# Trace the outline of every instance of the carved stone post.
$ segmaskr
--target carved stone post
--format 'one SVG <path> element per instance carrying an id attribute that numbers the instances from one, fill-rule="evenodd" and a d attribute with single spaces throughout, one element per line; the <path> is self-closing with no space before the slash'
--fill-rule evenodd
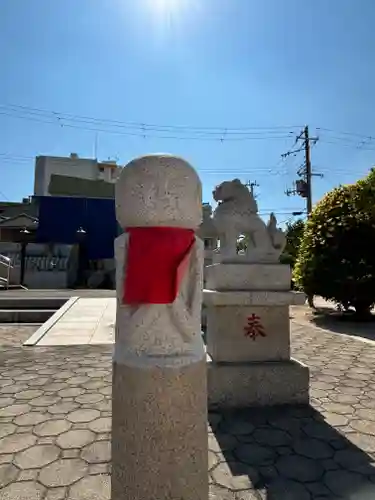
<path id="1" fill-rule="evenodd" d="M 201 183 L 194 169 L 182 159 L 166 155 L 152 155 L 133 160 L 123 170 L 116 184 L 116 212 L 118 221 L 125 231 L 115 241 L 117 308 L 114 361 L 113 366 L 112 473 L 112 500 L 208 500 L 208 470 L 206 360 L 200 325 L 203 252 L 203 243 L 194 234 L 201 221 Z"/>

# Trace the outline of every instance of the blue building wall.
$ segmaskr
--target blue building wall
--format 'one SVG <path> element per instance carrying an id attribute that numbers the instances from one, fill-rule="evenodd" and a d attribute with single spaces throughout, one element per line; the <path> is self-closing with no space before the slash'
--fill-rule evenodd
<path id="1" fill-rule="evenodd" d="M 89 260 L 113 258 L 114 254 L 114 240 L 120 232 L 115 215 L 115 203 L 113 199 L 62 197 L 43 196 L 37 198 L 39 209 L 39 223 L 36 238 L 37 242 L 42 243 L 51 242 L 55 243 L 74 244 L 79 241 L 78 229 L 82 227 L 86 232 L 84 236 Z"/>

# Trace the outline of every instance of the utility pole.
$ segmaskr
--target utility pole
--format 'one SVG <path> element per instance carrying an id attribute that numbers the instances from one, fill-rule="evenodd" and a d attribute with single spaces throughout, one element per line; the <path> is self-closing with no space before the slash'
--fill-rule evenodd
<path id="1" fill-rule="evenodd" d="M 295 181 L 293 189 L 288 189 L 284 192 L 287 196 L 298 195 L 306 199 L 306 212 L 308 217 L 310 216 L 312 209 L 312 177 L 315 176 L 323 177 L 323 174 L 313 173 L 312 171 L 310 149 L 311 141 L 315 144 L 318 140 L 318 137 L 309 137 L 309 127 L 306 125 L 302 131 L 296 139 L 295 144 L 303 140 L 303 146 L 297 149 L 289 151 L 281 156 L 285 158 L 290 155 L 295 155 L 300 152 L 305 152 L 305 161 L 297 171 L 297 175 L 301 178 Z"/>
<path id="2" fill-rule="evenodd" d="M 306 182 L 306 203 L 307 215 L 310 216 L 312 209 L 312 171 L 311 167 L 310 148 L 309 127 L 306 125 L 304 129 L 304 142 L 305 152 Z"/>
<path id="3" fill-rule="evenodd" d="M 254 193 L 254 189 L 255 187 L 259 187 L 259 185 L 256 180 L 252 182 L 248 181 L 246 184 L 246 186 L 250 188 L 250 191 L 253 197 L 256 198 L 256 195 Z"/>
<path id="4" fill-rule="evenodd" d="M 323 174 L 316 174 L 312 172 L 310 149 L 310 143 L 313 142 L 314 144 L 318 141 L 318 137 L 311 138 L 309 135 L 309 127 L 306 125 L 297 138 L 296 136 L 295 146 L 299 141 L 303 141 L 303 146 L 295 150 L 292 150 L 282 155 L 283 159 L 290 155 L 296 156 L 297 153 L 304 152 L 305 156 L 304 163 L 297 169 L 297 174 L 300 178 L 295 181 L 293 189 L 288 189 L 284 192 L 287 196 L 294 195 L 298 195 L 306 199 L 306 209 L 307 217 L 310 217 L 312 209 L 312 176 L 318 176 L 323 177 Z M 314 308 L 313 295 L 308 295 L 307 300 L 310 308 Z"/>

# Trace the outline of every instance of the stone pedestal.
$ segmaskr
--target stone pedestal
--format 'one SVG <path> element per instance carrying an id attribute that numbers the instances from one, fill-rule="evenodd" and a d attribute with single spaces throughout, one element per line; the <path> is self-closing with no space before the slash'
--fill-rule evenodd
<path id="1" fill-rule="evenodd" d="M 291 278 L 289 265 L 273 264 L 219 263 L 206 267 L 207 279 L 207 287 L 204 291 L 204 300 L 207 310 L 208 395 L 209 408 L 224 408 L 286 404 L 301 404 L 308 403 L 309 374 L 306 366 L 290 358 L 290 333 L 289 306 L 293 304 L 303 304 L 305 299 L 303 294 L 289 291 Z"/>
<path id="2" fill-rule="evenodd" d="M 208 462 L 207 437 L 207 397 L 204 383 L 206 376 L 206 364 L 204 360 L 181 368 L 151 367 L 146 370 L 114 363 L 113 370 L 113 403 L 112 460 L 114 465 L 112 475 L 112 489 L 115 499 L 137 499 L 208 500 L 207 478 Z"/>

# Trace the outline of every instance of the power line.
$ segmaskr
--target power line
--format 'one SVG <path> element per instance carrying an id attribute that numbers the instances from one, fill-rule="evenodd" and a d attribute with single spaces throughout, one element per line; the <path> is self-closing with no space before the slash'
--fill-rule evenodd
<path id="1" fill-rule="evenodd" d="M 133 128 L 138 128 L 144 130 L 151 127 L 159 129 L 197 131 L 211 132 L 216 134 L 249 133 L 262 133 L 259 131 L 268 132 L 278 130 L 298 129 L 300 125 L 286 126 L 252 127 L 201 127 L 181 125 L 164 125 L 152 124 L 144 122 L 138 122 L 124 121 L 85 116 L 85 115 L 72 114 L 26 106 L 7 104 L 9 105 L 4 104 L 0 106 L 2 108 L 19 110 L 28 113 L 44 116 L 48 116 L 52 115 L 57 118 L 65 117 L 66 119 L 79 120 L 84 120 L 94 122 L 105 123 Z"/>
<path id="2" fill-rule="evenodd" d="M 141 137 L 145 139 L 149 138 L 153 138 L 173 140 L 190 140 L 223 142 L 258 140 L 263 140 L 286 139 L 291 136 L 286 134 L 287 133 L 276 135 L 266 135 L 262 136 L 246 135 L 245 134 L 241 137 L 231 137 L 208 136 L 203 134 L 192 136 L 163 135 L 150 133 L 146 130 L 137 132 L 124 131 L 95 127 L 90 127 L 69 123 L 62 121 L 40 120 L 39 118 L 32 116 L 23 116 L 7 113 L 0 111 L 0 115 L 10 116 L 17 119 L 29 120 L 35 122 L 43 123 L 57 126 L 94 132 L 99 132 L 117 135 Z"/>
<path id="3" fill-rule="evenodd" d="M 262 167 L 250 168 L 245 170 L 240 168 L 231 170 L 221 167 L 217 168 L 213 167 L 203 167 L 198 169 L 201 173 L 217 175 L 224 174 L 238 175 L 240 177 L 244 175 L 250 175 L 255 173 L 258 175 L 266 174 L 267 175 L 271 174 L 274 175 L 281 175 L 282 171 L 280 169 L 276 171 L 277 165 L 281 162 L 277 162 L 279 163 L 272 167 Z M 35 160 L 35 157 L 31 156 L 26 156 L 18 155 L 10 153 L 0 153 L 0 162 L 7 163 L 15 162 L 18 163 L 26 163 L 31 160 Z M 254 183 L 254 187 L 257 187 Z"/>
<path id="4" fill-rule="evenodd" d="M 295 130 L 301 127 L 296 125 L 287 126 L 229 127 L 174 125 L 166 125 L 116 120 L 62 112 L 14 104 L 1 104 L 0 109 L 0 115 L 37 122 L 95 132 L 151 138 L 181 140 L 196 140 L 225 142 L 230 141 L 236 141 L 285 139 L 295 134 Z M 360 134 L 352 132 L 338 131 L 324 127 L 316 127 L 321 132 L 320 139 L 323 143 L 366 150 L 375 150 L 369 146 L 375 145 L 375 137 L 371 135 Z M 296 152 L 290 151 L 291 154 Z"/>
<path id="5" fill-rule="evenodd" d="M 101 132 L 120 135 L 136 136 L 146 138 L 154 138 L 165 139 L 217 141 L 221 142 L 232 141 L 275 139 L 283 139 L 287 138 L 295 132 L 288 130 L 288 127 L 266 128 L 221 129 L 180 126 L 159 126 L 143 123 L 138 123 L 124 122 L 72 115 L 50 111 L 40 111 L 35 108 L 19 109 L 14 105 L 12 107 L 4 105 L 0 105 L 0 115 L 42 123 L 49 124 L 95 132 Z"/>
<path id="6" fill-rule="evenodd" d="M 375 138 L 375 137 L 374 137 L 370 135 L 361 134 L 350 132 L 340 131 L 336 131 L 332 129 L 328 128 L 320 127 L 316 127 L 317 130 L 320 131 L 338 134 L 346 136 L 351 136 L 359 138 L 364 138 L 374 140 Z"/>

